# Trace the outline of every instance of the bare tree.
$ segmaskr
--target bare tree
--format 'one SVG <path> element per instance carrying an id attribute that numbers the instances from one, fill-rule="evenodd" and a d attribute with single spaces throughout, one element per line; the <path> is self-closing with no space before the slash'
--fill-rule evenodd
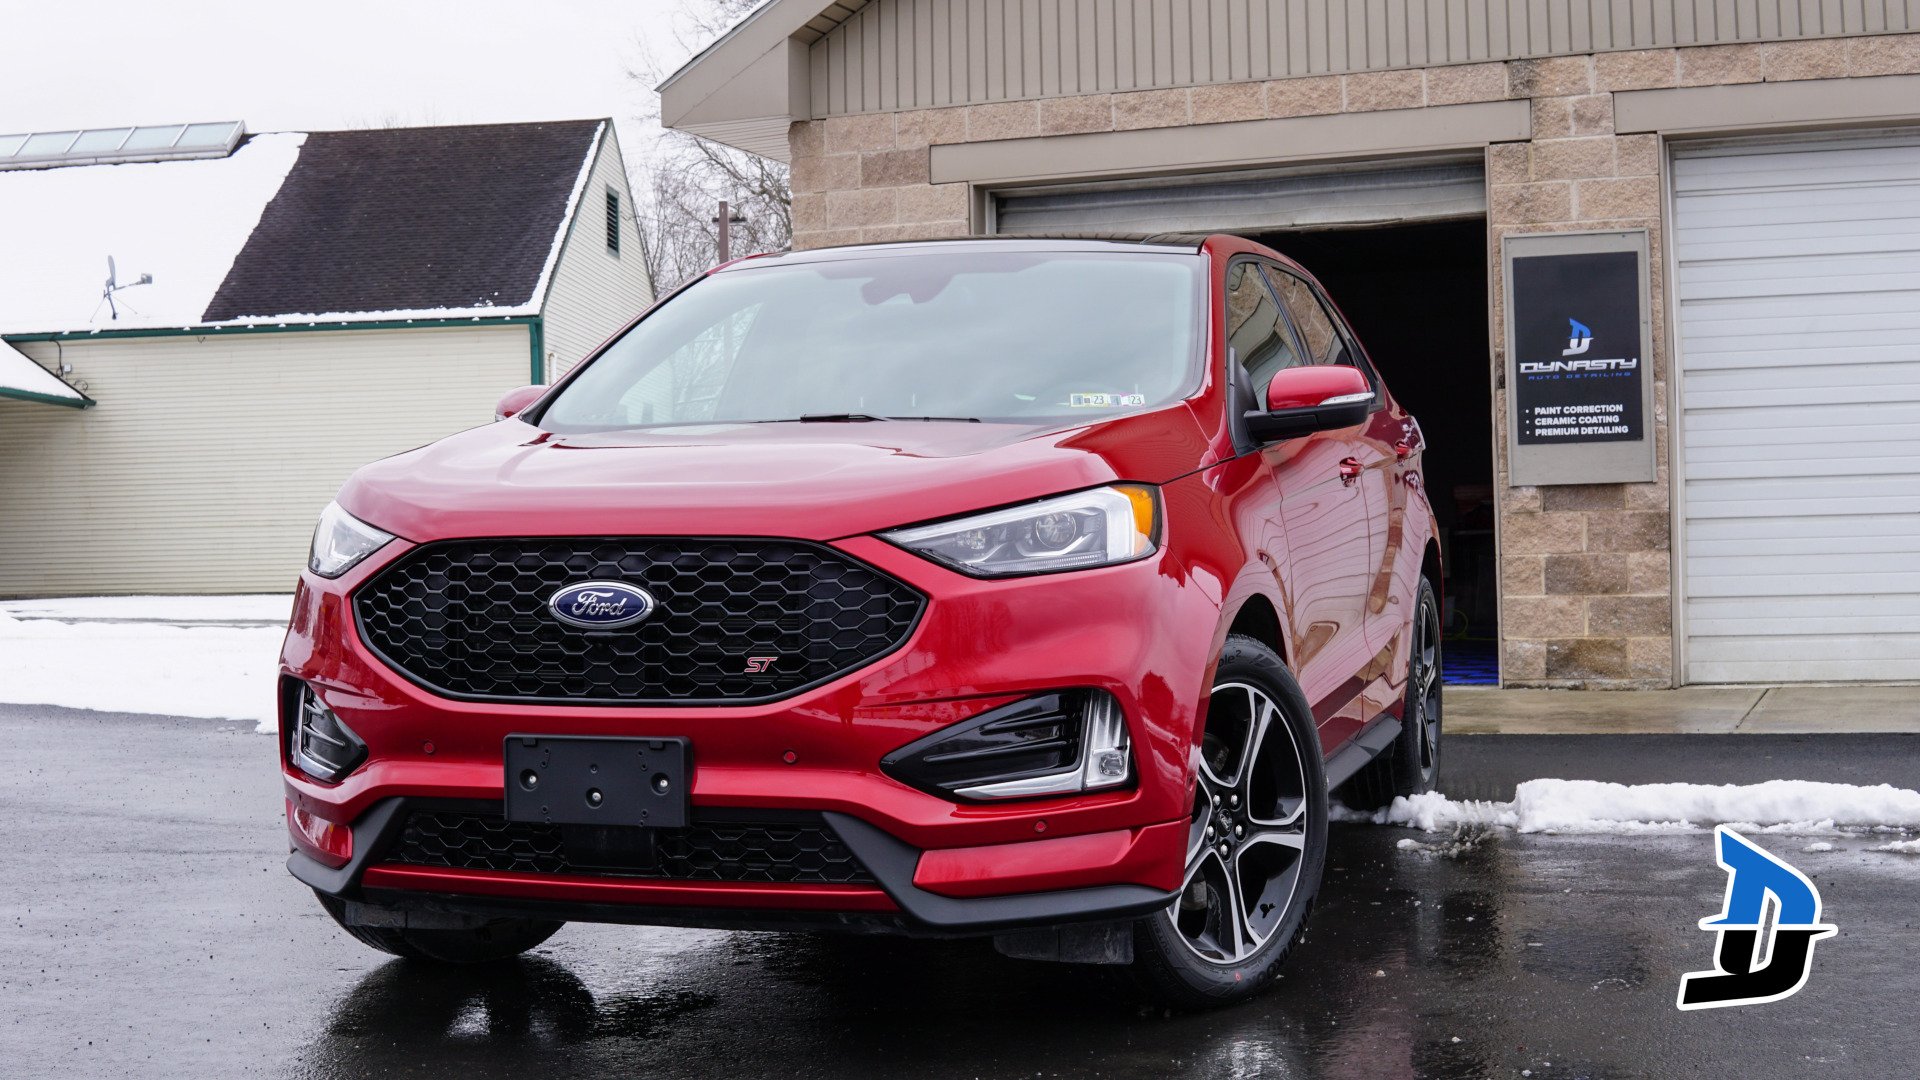
<path id="1" fill-rule="evenodd" d="M 791 243 L 791 196 L 787 166 L 678 131 L 661 131 L 630 177 L 637 202 L 635 209 L 643 259 L 658 296 L 715 264 L 719 224 L 714 221 L 719 201 L 725 199 L 745 220 L 732 226 L 732 251 L 737 254 L 785 250 Z M 680 52 L 691 56 L 749 15 L 762 0 L 683 0 L 676 30 Z M 647 88 L 650 111 L 640 119 L 658 127 L 659 100 L 652 90 L 670 73 L 643 44 L 640 59 L 630 74 Z"/>

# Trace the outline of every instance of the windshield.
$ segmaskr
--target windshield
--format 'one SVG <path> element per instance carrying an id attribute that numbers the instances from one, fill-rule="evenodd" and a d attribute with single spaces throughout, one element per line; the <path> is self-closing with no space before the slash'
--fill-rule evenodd
<path id="1" fill-rule="evenodd" d="M 1204 260 L 1179 254 L 942 251 L 781 266 L 774 264 L 717 274 L 693 285 L 644 319 L 569 383 L 538 418 L 542 427 L 562 433 L 660 425 L 787 421 L 808 418 L 1094 419 L 1158 407 L 1184 397 L 1198 381 Z"/>

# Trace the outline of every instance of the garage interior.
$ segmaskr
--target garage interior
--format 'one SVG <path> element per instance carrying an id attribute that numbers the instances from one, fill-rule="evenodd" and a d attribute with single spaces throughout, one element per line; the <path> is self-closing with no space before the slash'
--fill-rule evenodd
<path id="1" fill-rule="evenodd" d="M 1499 650 L 1486 205 L 1483 161 L 1478 154 L 1363 162 L 1014 189 L 992 197 L 990 231 L 1003 234 L 1148 235 L 1159 233 L 1233 232 L 1250 237 L 1295 259 L 1321 280 L 1353 326 L 1402 405 L 1419 419 L 1429 447 L 1425 477 L 1447 559 L 1445 679 L 1454 684 L 1497 685 Z"/>

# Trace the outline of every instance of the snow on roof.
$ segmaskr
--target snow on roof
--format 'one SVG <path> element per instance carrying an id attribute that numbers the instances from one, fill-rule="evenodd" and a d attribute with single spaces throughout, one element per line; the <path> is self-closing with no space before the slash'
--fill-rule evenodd
<path id="1" fill-rule="evenodd" d="M 0 171 L 0 334 L 442 319 L 486 320 L 539 314 L 560 251 L 608 126 L 603 120 L 253 135 L 228 158 Z M 110 304 L 102 295 L 112 256 L 120 285 Z"/>
<path id="2" fill-rule="evenodd" d="M 227 158 L 0 172 L 0 334 L 195 326 L 263 212 L 291 170 L 306 136 L 298 132 L 256 135 Z M 121 285 L 152 273 L 154 283 L 125 289 L 115 294 L 120 316 L 113 320 L 102 294 L 111 255 Z"/>
<path id="3" fill-rule="evenodd" d="M 89 407 L 93 402 L 83 394 L 4 341 L 0 341 L 0 397 L 21 398 L 32 401 L 46 401 L 81 408 Z"/>

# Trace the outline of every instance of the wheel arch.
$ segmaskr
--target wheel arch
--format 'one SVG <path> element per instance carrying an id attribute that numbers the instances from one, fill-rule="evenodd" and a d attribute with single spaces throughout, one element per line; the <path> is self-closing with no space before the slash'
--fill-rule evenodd
<path id="1" fill-rule="evenodd" d="M 1278 611 L 1272 601 L 1263 593 L 1255 593 L 1248 596 L 1236 610 L 1220 640 L 1223 646 L 1226 636 L 1241 634 L 1252 638 L 1271 648 L 1284 664 L 1292 668 Z"/>

